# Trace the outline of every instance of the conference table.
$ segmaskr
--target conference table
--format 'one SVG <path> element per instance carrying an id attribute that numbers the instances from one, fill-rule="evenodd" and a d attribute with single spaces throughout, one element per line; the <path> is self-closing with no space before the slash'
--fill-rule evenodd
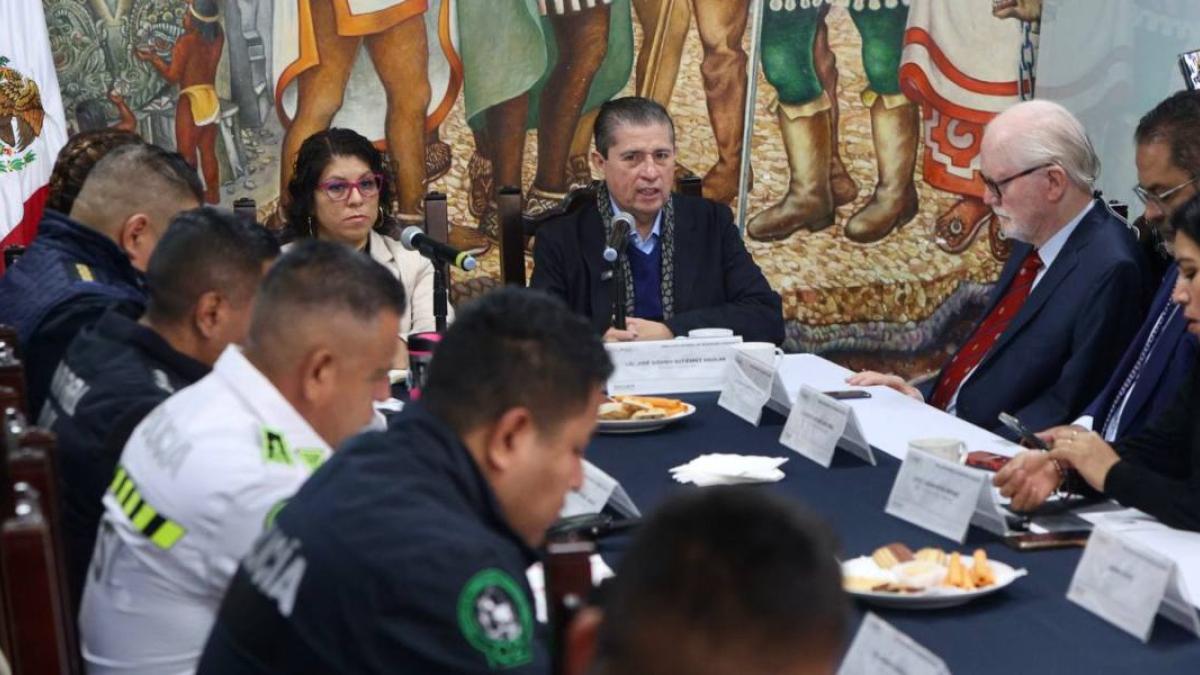
<path id="1" fill-rule="evenodd" d="M 785 417 L 768 409 L 757 428 L 718 406 L 716 393 L 683 394 L 677 397 L 697 406 L 696 413 L 664 428 L 641 434 L 597 434 L 587 449 L 587 459 L 617 480 L 645 515 L 678 491 L 705 489 L 674 482 L 668 470 L 709 452 L 788 457 L 782 481 L 754 486 L 787 496 L 823 518 L 838 535 L 842 559 L 869 554 L 881 545 L 901 541 L 914 550 L 927 545 L 967 553 L 982 547 L 989 557 L 1029 571 L 1006 588 L 962 606 L 935 610 L 886 609 L 856 602 L 850 640 L 866 612 L 871 611 L 943 659 L 954 673 L 1200 673 L 1200 638 L 1159 617 L 1147 645 L 1066 599 L 1067 590 L 1083 549 L 1066 549 L 1020 552 L 1005 545 L 999 536 L 971 526 L 965 544 L 958 544 L 883 512 L 910 435 L 963 437 L 969 450 L 987 449 L 1011 455 L 1017 448 L 1007 441 L 890 390 L 871 388 L 872 398 L 851 402 L 878 460 L 875 467 L 840 449 L 828 470 L 778 443 Z M 790 388 L 801 382 L 826 390 L 834 380 L 843 380 L 846 372 L 817 356 L 785 356 L 783 368 Z M 603 540 L 600 550 L 606 562 L 617 568 L 627 535 Z"/>

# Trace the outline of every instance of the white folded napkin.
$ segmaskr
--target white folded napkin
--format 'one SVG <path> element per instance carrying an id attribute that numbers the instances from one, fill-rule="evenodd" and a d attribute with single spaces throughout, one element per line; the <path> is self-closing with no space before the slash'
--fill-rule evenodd
<path id="1" fill-rule="evenodd" d="M 679 483 L 693 483 L 700 486 L 768 482 L 777 482 L 785 476 L 779 467 L 789 459 L 785 457 L 771 457 L 730 454 L 705 454 L 686 464 L 675 467 L 670 470 L 672 477 Z"/>

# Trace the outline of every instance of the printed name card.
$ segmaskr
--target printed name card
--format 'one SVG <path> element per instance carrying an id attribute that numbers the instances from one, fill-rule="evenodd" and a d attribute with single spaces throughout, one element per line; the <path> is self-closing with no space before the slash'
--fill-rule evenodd
<path id="1" fill-rule="evenodd" d="M 950 675 L 950 670 L 942 659 L 905 634 L 874 614 L 868 611 L 838 670 L 838 675 L 877 675 L 884 673 L 891 675 Z"/>
<path id="2" fill-rule="evenodd" d="M 742 338 L 736 337 L 696 338 L 642 342 L 606 343 L 606 348 L 616 368 L 608 383 L 609 394 L 653 394 L 711 392 L 720 391 L 724 383 L 727 365 L 732 360 L 733 346 L 742 343 Z"/>
<path id="3" fill-rule="evenodd" d="M 769 399 L 776 374 L 776 365 L 766 363 L 746 353 L 735 351 L 726 371 L 726 377 L 717 405 L 756 426 L 760 423 L 763 407 Z"/>
<path id="4" fill-rule="evenodd" d="M 623 517 L 639 517 L 641 514 L 622 486 L 611 476 L 587 460 L 583 460 L 583 485 L 577 490 L 573 490 L 567 493 L 559 516 L 563 518 L 585 514 L 599 513 L 608 505 Z"/>
<path id="5" fill-rule="evenodd" d="M 1098 526 L 1093 531 L 1073 577 L 1067 593 L 1069 599 L 1144 642 L 1149 640 L 1156 615 L 1161 615 L 1200 636 L 1200 621 L 1175 562 L 1159 553 L 1133 542 L 1106 526 Z"/>
<path id="6" fill-rule="evenodd" d="M 979 503 L 981 490 L 990 490 L 987 473 L 964 466 L 921 451 L 914 451 L 907 454 L 898 473 L 886 505 L 885 512 L 959 543 L 964 542 L 969 525 Z"/>
<path id="7" fill-rule="evenodd" d="M 840 446 L 872 465 L 876 464 L 870 445 L 866 441 L 853 409 L 850 405 L 834 399 L 807 385 L 801 385 L 796 401 L 791 408 L 779 440 L 781 444 L 827 468 L 831 465 L 836 448 Z"/>

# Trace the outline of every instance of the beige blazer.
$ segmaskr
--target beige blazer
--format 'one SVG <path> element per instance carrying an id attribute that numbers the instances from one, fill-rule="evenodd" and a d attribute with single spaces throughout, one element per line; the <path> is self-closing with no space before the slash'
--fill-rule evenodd
<path id="1" fill-rule="evenodd" d="M 432 263 L 417 252 L 406 250 L 399 241 L 371 230 L 369 247 L 371 258 L 388 268 L 405 288 L 408 309 L 400 318 L 399 336 L 404 340 L 410 333 L 435 331 L 435 322 L 433 308 L 434 273 Z M 448 321 L 453 321 L 454 308 L 448 304 Z M 290 243 L 282 248 L 286 252 L 294 244 Z"/>

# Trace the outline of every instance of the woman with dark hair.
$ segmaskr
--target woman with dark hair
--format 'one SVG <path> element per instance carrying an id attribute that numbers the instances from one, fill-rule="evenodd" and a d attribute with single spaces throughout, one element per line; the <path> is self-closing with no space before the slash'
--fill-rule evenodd
<path id="1" fill-rule="evenodd" d="M 1046 495 L 1058 489 L 1080 492 L 1096 491 L 1125 505 L 1145 512 L 1172 527 L 1200 531 L 1200 425 L 1194 412 L 1200 407 L 1200 363 L 1183 382 L 1172 403 L 1143 430 L 1110 445 L 1098 433 L 1072 427 L 1060 427 L 1043 437 L 1052 444 L 1051 452 L 1023 452 L 997 474 L 997 483 L 1018 502 L 1029 503 L 1025 494 Z M 1200 196 L 1196 196 L 1175 211 L 1171 219 L 1174 241 L 1174 255 L 1180 269 L 1171 300 L 1181 307 L 1190 334 L 1200 336 Z M 1052 464 L 1058 471 L 1047 469 Z"/>
<path id="2" fill-rule="evenodd" d="M 401 348 L 397 358 L 398 367 L 407 367 L 406 338 L 409 334 L 436 330 L 433 309 L 433 267 L 429 261 L 416 252 L 405 249 L 397 240 L 380 233 L 392 219 L 393 173 L 390 164 L 367 138 L 349 129 L 331 128 L 308 137 L 300 147 L 287 189 L 286 214 L 289 226 L 298 238 L 310 237 L 339 242 L 366 253 L 390 270 L 402 283 L 408 296 L 408 309 L 401 318 L 400 330 Z"/>

